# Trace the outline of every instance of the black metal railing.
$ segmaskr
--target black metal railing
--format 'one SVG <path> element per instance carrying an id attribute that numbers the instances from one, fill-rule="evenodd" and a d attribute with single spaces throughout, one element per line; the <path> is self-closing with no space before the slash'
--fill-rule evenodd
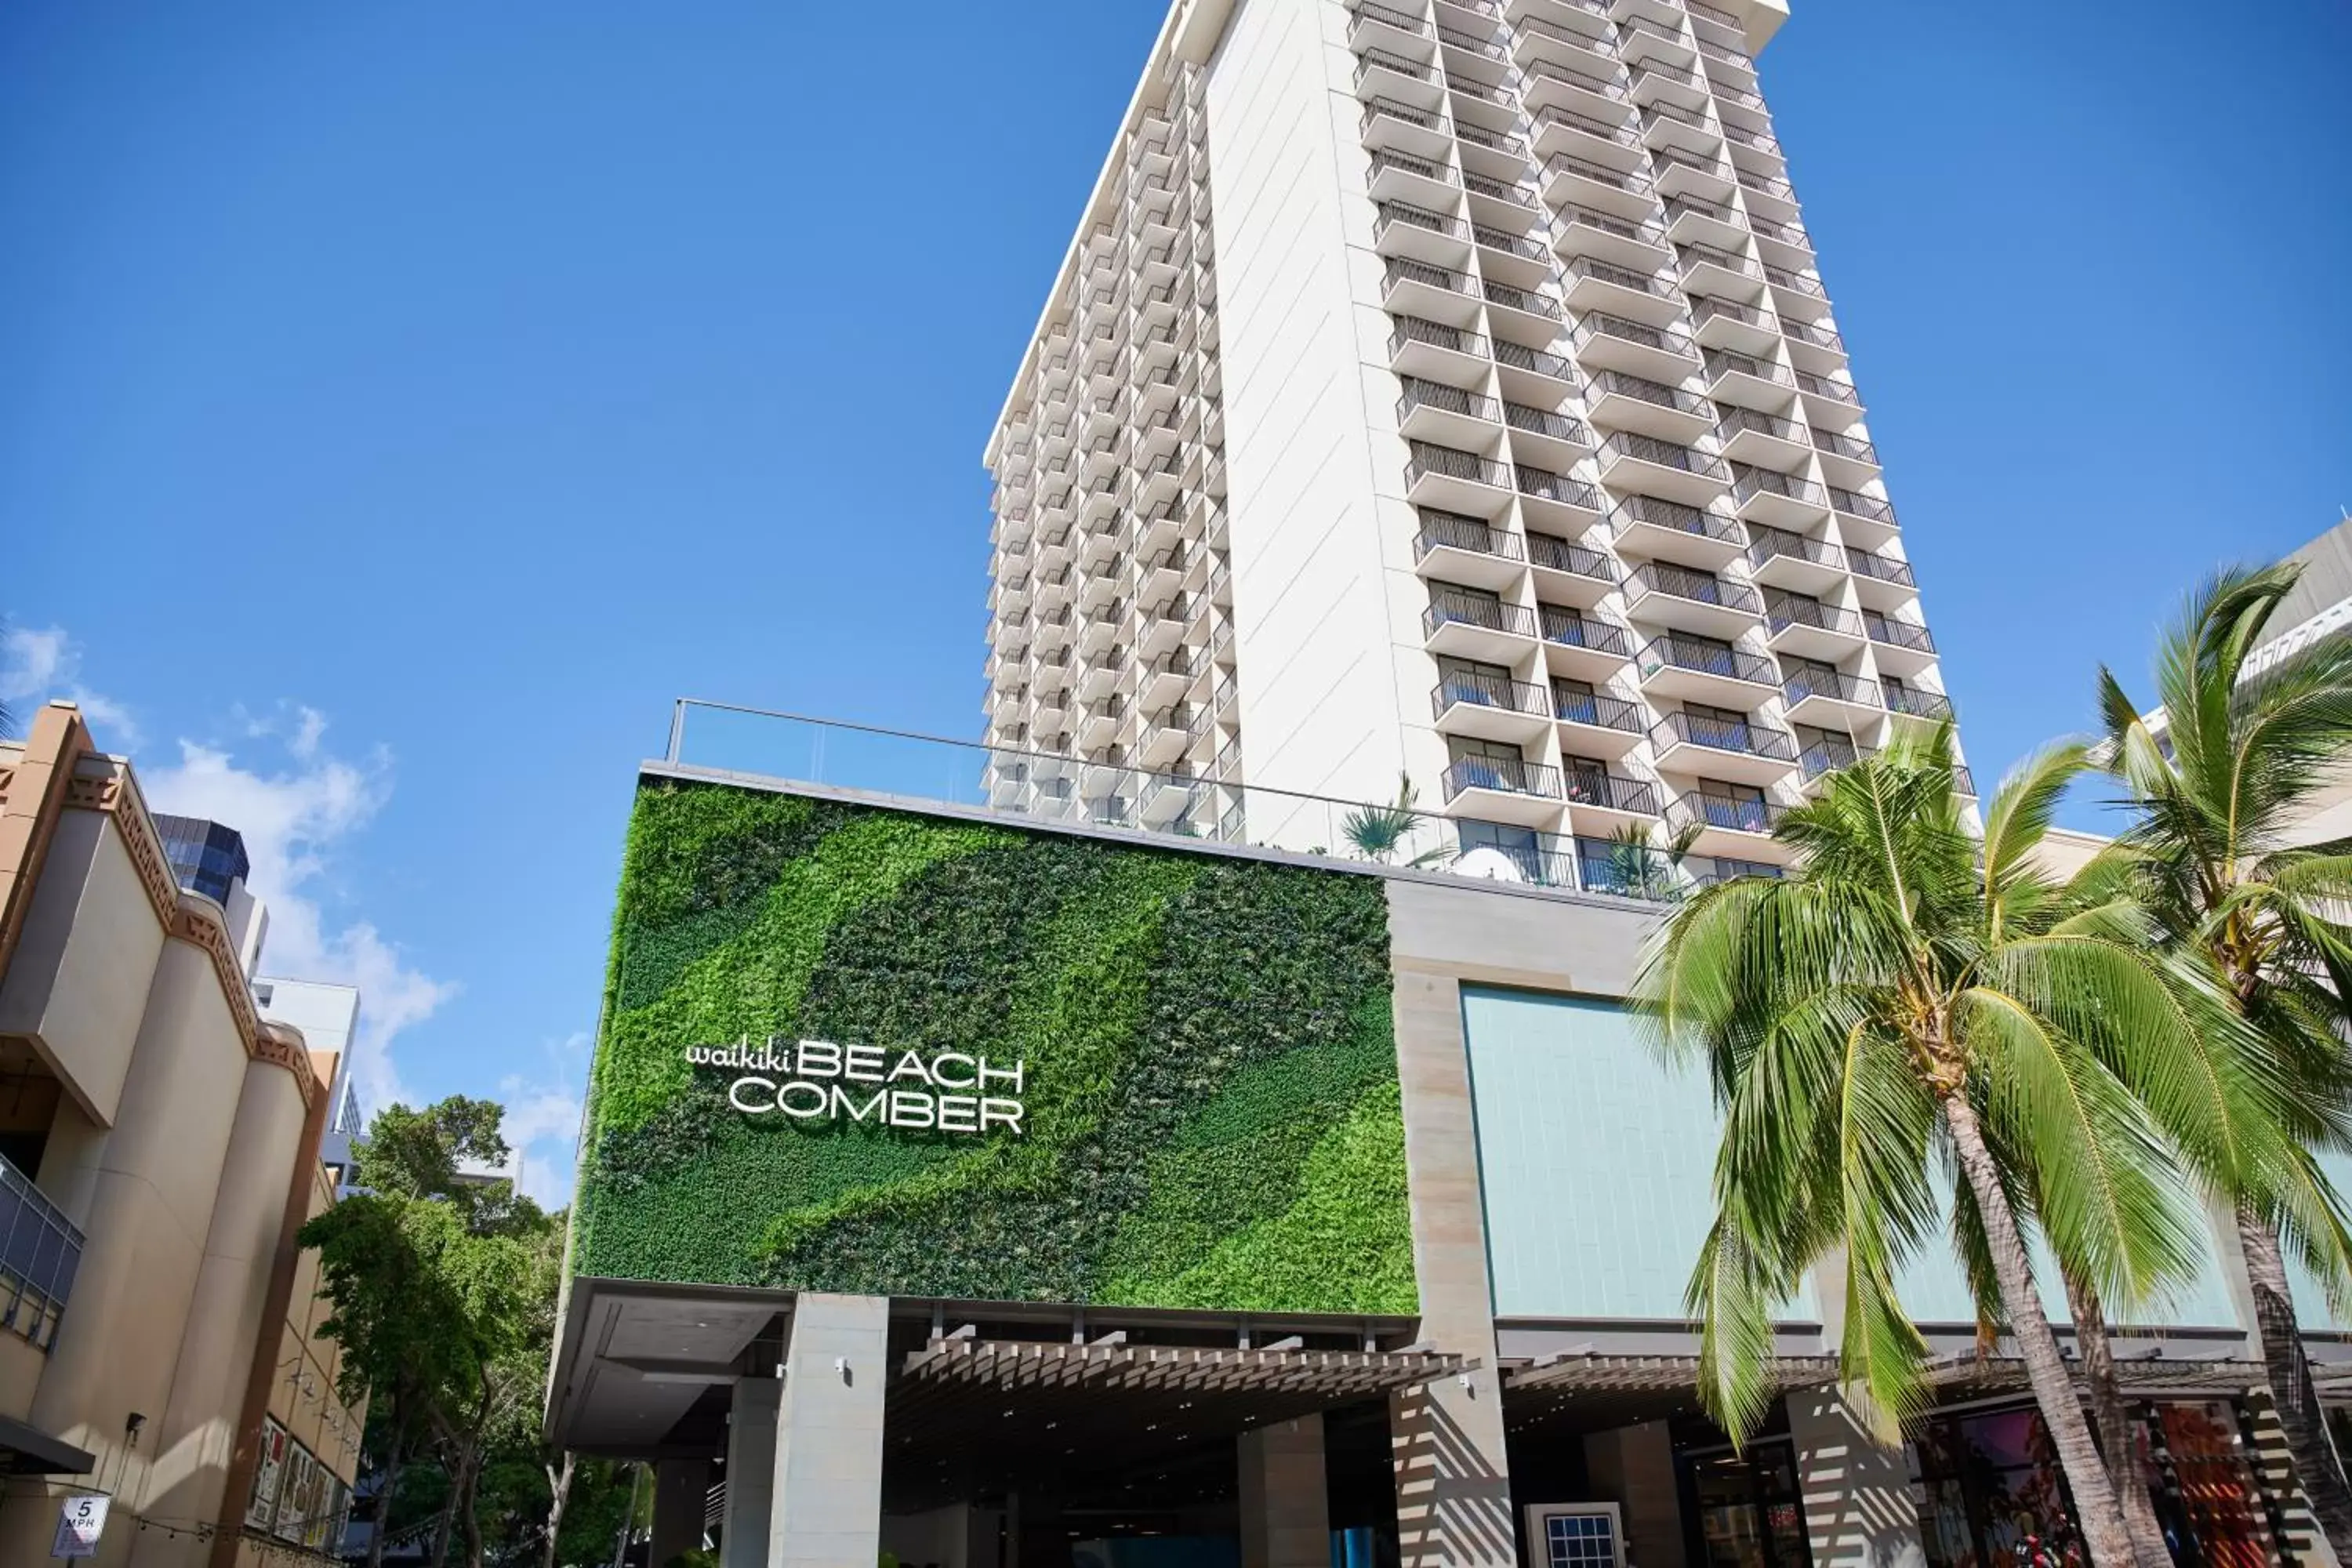
<path id="1" fill-rule="evenodd" d="M 1673 634 L 1664 634 L 1653 639 L 1642 648 L 1640 659 L 1644 674 L 1668 668 L 1762 686 L 1778 688 L 1778 674 L 1769 661 L 1738 647 Z"/>
<path id="2" fill-rule="evenodd" d="M 1709 827 L 1762 835 L 1772 833 L 1787 809 L 1778 803 L 1700 790 L 1687 792 L 1670 804 L 1665 815 L 1669 825 L 1678 829 L 1685 827 Z"/>
<path id="3" fill-rule="evenodd" d="M 1889 687 L 1885 692 L 1885 706 L 1890 712 L 1935 720 L 1951 719 L 1953 710 L 1949 700 L 1941 694 L 1908 687 Z"/>
<path id="4" fill-rule="evenodd" d="M 1718 445 L 1725 444 L 1742 432 L 1752 433 L 1800 446 L 1805 444 L 1805 435 L 1790 419 L 1744 407 L 1726 407 L 1721 410 L 1716 431 Z"/>
<path id="5" fill-rule="evenodd" d="M 1601 79 L 1548 59 L 1538 58 L 1528 61 L 1523 68 L 1525 77 L 1529 83 L 1546 80 L 1555 81 L 1613 102 L 1624 103 L 1631 101 L 1627 88 L 1617 81 Z"/>
<path id="6" fill-rule="evenodd" d="M 1622 658 L 1629 656 L 1631 644 L 1626 629 L 1615 623 L 1562 606 L 1545 605 L 1539 606 L 1542 640 L 1562 646 L 1584 648 Z"/>
<path id="7" fill-rule="evenodd" d="M 1555 571 L 1608 584 L 1618 582 L 1618 571 L 1612 556 L 1549 533 L 1530 532 L 1528 536 L 1528 558 L 1537 568 Z"/>
<path id="8" fill-rule="evenodd" d="M 1693 301 L 1694 321 L 1700 325 L 1716 319 L 1729 319 L 1763 331 L 1774 330 L 1777 320 L 1758 307 L 1724 300 L 1714 296 L 1700 296 Z"/>
<path id="9" fill-rule="evenodd" d="M 1684 414 L 1712 419 L 1716 411 L 1708 401 L 1686 390 L 1618 370 L 1612 369 L 1600 371 L 1591 381 L 1593 400 L 1613 395 L 1630 398 Z"/>
<path id="10" fill-rule="evenodd" d="M 1661 804 L 1656 787 L 1651 783 L 1611 773 L 1602 765 L 1580 760 L 1571 761 L 1563 771 L 1565 798 L 1572 803 L 1584 804 L 1618 811 L 1654 816 L 1660 815 Z"/>
<path id="11" fill-rule="evenodd" d="M 1841 432 L 1826 430 L 1816 427 L 1811 432 L 1812 444 L 1822 452 L 1876 466 L 1881 462 L 1873 443 L 1865 438 Z"/>
<path id="12" fill-rule="evenodd" d="M 1547 177 L 1576 177 L 1631 194 L 1646 195 L 1652 193 L 1651 181 L 1640 174 L 1614 169 L 1562 153 L 1551 155 L 1542 167 Z"/>
<path id="13" fill-rule="evenodd" d="M 1826 508 L 1828 499 L 1822 487 L 1797 477 L 1744 464 L 1733 463 L 1735 505 L 1743 505 L 1758 496 L 1773 495 L 1814 507 Z"/>
<path id="14" fill-rule="evenodd" d="M 1711 540 L 1739 548 L 1747 543 L 1737 521 L 1724 514 L 1682 503 L 1646 496 L 1630 497 L 1612 511 L 1609 521 L 1613 537 L 1622 539 L 1633 526 L 1661 528 Z"/>
<path id="15" fill-rule="evenodd" d="M 1864 519 L 1890 527 L 1897 526 L 1896 516 L 1890 503 L 1883 500 L 1830 485 L 1827 491 L 1832 506 L 1840 512 Z"/>
<path id="16" fill-rule="evenodd" d="M 1441 672 L 1441 679 L 1431 694 L 1433 718 L 1442 718 L 1453 706 L 1465 705 L 1500 710 L 1542 717 L 1551 716 L 1548 691 L 1534 683 L 1473 671 Z"/>
<path id="17" fill-rule="evenodd" d="M 1350 8 L 1356 20 L 1370 20 L 1381 23 L 1397 30 L 1425 37 L 1431 34 L 1431 23 L 1421 17 L 1393 10 L 1368 0 L 1357 0 Z"/>
<path id="18" fill-rule="evenodd" d="M 1474 453 L 1418 439 L 1409 443 L 1410 459 L 1405 472 L 1408 489 L 1424 477 L 1440 476 L 1504 489 L 1510 489 L 1510 476 L 1505 465 Z"/>
<path id="19" fill-rule="evenodd" d="M 1804 626 L 1841 636 L 1862 637 L 1861 618 L 1853 611 L 1811 598 L 1777 591 L 1768 591 L 1764 600 L 1769 631 L 1775 633 L 1792 626 Z"/>
<path id="20" fill-rule="evenodd" d="M 1856 574 L 1906 588 L 1916 587 L 1914 575 L 1907 562 L 1892 556 L 1852 549 L 1845 552 L 1850 569 Z"/>
<path id="21" fill-rule="evenodd" d="M 1676 858 L 1659 848 L 1622 840 L 1580 837 L 1574 840 L 1575 885 L 1586 892 L 1657 902 L 1672 902 L 1683 897 L 1687 887 Z"/>
<path id="22" fill-rule="evenodd" d="M 1608 284 L 1664 300 L 1673 300 L 1676 294 L 1659 275 L 1586 257 L 1577 257 L 1566 265 L 1564 272 L 1570 284 L 1584 279 Z"/>
<path id="23" fill-rule="evenodd" d="M 1763 608 L 1754 590 L 1748 585 L 1665 562 L 1644 562 L 1628 574 L 1625 583 L 1629 608 L 1652 594 L 1753 616 L 1761 614 Z"/>
<path id="24" fill-rule="evenodd" d="M 1451 184 L 1455 183 L 1451 173 L 1444 166 L 1418 158 L 1387 150 L 1372 152 L 1370 160 L 1370 177 L 1376 181 L 1383 174 L 1393 170 L 1433 182 Z"/>
<path id="25" fill-rule="evenodd" d="M 1686 744 L 1719 752 L 1749 755 L 1774 762 L 1794 763 L 1798 752 L 1791 733 L 1746 718 L 1726 719 L 1684 711 L 1666 714 L 1650 730 L 1649 739 L 1654 748 L 1661 753 L 1675 744 Z"/>
<path id="26" fill-rule="evenodd" d="M 1505 757 L 1475 757 L 1459 760 L 1447 768 L 1442 777 L 1444 798 L 1450 802 L 1467 790 L 1477 789 L 1559 799 L 1563 796 L 1559 771 L 1549 765 Z"/>
<path id="27" fill-rule="evenodd" d="M 1536 617 L 1529 609 L 1435 585 L 1423 617 L 1424 635 L 1433 635 L 1447 625 L 1464 625 L 1525 637 L 1536 636 Z"/>
<path id="28" fill-rule="evenodd" d="M 52 1344 L 68 1300 L 85 1245 L 83 1235 L 30 1178 L 5 1159 L 0 1157 L 0 1323 L 45 1350 Z"/>
<path id="29" fill-rule="evenodd" d="M 1526 465 L 1515 465 L 1513 475 L 1517 489 L 1522 496 L 1598 513 L 1603 510 L 1604 504 L 1600 493 L 1593 486 L 1568 476 Z"/>
<path id="30" fill-rule="evenodd" d="M 1523 558 L 1517 537 L 1493 528 L 1482 520 L 1425 510 L 1420 513 L 1422 526 L 1413 542 L 1416 563 L 1436 549 L 1452 549 L 1516 561 Z"/>
<path id="31" fill-rule="evenodd" d="M 1841 334 L 1832 327 L 1825 323 L 1793 321 L 1784 324 L 1785 334 L 1791 339 L 1841 353 L 1847 352 Z"/>
<path id="32" fill-rule="evenodd" d="M 1865 632 L 1870 641 L 1924 653 L 1932 653 L 1936 650 L 1933 639 L 1925 625 L 1895 618 L 1874 611 L 1864 611 L 1863 617 Z"/>
<path id="33" fill-rule="evenodd" d="M 1575 111 L 1547 105 L 1533 116 L 1533 121 L 1539 133 L 1547 129 L 1560 128 L 1630 149 L 1640 146 L 1639 138 L 1630 127 L 1612 124 Z M 1521 31 L 1529 30 L 1528 24 L 1521 23 Z"/>
<path id="34" fill-rule="evenodd" d="M 1559 356 L 1507 340 L 1496 340 L 1491 346 L 1494 360 L 1498 364 L 1573 384 L 1576 374 L 1569 361 Z"/>
<path id="35" fill-rule="evenodd" d="M 1423 230 L 1459 240 L 1469 238 L 1468 226 L 1461 220 L 1403 203 L 1382 201 L 1376 204 L 1375 240 L 1393 227 L 1402 226 Z"/>
<path id="36" fill-rule="evenodd" d="M 1782 690 L 1784 702 L 1791 707 L 1814 696 L 1860 706 L 1874 707 L 1881 706 L 1881 689 L 1876 682 L 1835 670 L 1800 668 L 1787 675 Z"/>
<path id="37" fill-rule="evenodd" d="M 1484 296 L 1490 304 L 1528 313 L 1540 315 L 1557 321 L 1561 314 L 1560 306 L 1547 296 L 1527 289 L 1486 279 L 1482 286 Z"/>
<path id="38" fill-rule="evenodd" d="M 1473 225 L 1472 237 L 1477 246 L 1530 260 L 1549 261 L 1549 250 L 1543 242 L 1528 234 L 1515 234 L 1481 225 Z"/>
<path id="39" fill-rule="evenodd" d="M 1475 357 L 1486 357 L 1490 347 L 1486 338 L 1467 330 L 1414 316 L 1395 316 L 1390 345 L 1391 357 L 1398 356 L 1408 344 L 1418 343 Z"/>
<path id="40" fill-rule="evenodd" d="M 1588 227 L 1630 242 L 1662 250 L 1666 249 L 1668 243 L 1664 228 L 1656 223 L 1632 219 L 1573 205 L 1562 205 L 1558 210 L 1559 220 L 1567 228 Z"/>
<path id="41" fill-rule="evenodd" d="M 1587 447 L 1592 444 L 1591 432 L 1580 421 L 1570 416 L 1507 400 L 1503 405 L 1504 420 L 1514 429 Z"/>
<path id="42" fill-rule="evenodd" d="M 1677 329 L 1661 328 L 1601 312 L 1587 312 L 1571 338 L 1572 346 L 1580 351 L 1600 338 L 1612 340 L 1696 361 L 1700 356 L 1694 342 Z"/>
<path id="43" fill-rule="evenodd" d="M 1748 556 L 1752 570 L 1760 568 L 1774 559 L 1793 559 L 1836 569 L 1844 568 L 1852 553 L 1826 542 L 1759 524 L 1750 525 L 1750 542 Z"/>
<path id="44" fill-rule="evenodd" d="M 1427 408 L 1499 424 L 1503 416 L 1502 407 L 1496 401 L 1468 390 L 1417 377 L 1402 377 L 1402 391 L 1396 409 L 1400 423 L 1416 409 Z"/>
<path id="45" fill-rule="evenodd" d="M 1473 296 L 1472 281 L 1466 273 L 1410 257 L 1391 257 L 1386 258 L 1385 283 L 1388 289 L 1409 281 L 1466 296 Z"/>
<path id="46" fill-rule="evenodd" d="M 1631 701 L 1602 692 L 1579 690 L 1556 681 L 1552 689 L 1554 716 L 1560 721 L 1634 734 L 1642 733 L 1643 721 L 1640 709 Z"/>
<path id="47" fill-rule="evenodd" d="M 1360 51 L 1354 79 L 1360 92 L 1375 70 L 1381 69 L 1413 79 L 1425 81 L 1431 79 L 1431 67 L 1375 48 Z"/>
<path id="48" fill-rule="evenodd" d="M 1622 431 L 1609 436 L 1598 451 L 1604 467 L 1619 460 L 1639 461 L 1728 483 L 1729 471 L 1723 460 L 1706 452 L 1648 435 Z"/>

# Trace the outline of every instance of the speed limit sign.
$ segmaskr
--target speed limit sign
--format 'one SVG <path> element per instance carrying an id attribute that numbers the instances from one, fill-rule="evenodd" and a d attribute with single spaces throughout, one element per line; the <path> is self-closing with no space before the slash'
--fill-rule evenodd
<path id="1" fill-rule="evenodd" d="M 95 1556 L 107 1519 L 111 1499 L 103 1495 L 82 1495 L 63 1500 L 51 1552 L 52 1559 L 82 1559 Z"/>

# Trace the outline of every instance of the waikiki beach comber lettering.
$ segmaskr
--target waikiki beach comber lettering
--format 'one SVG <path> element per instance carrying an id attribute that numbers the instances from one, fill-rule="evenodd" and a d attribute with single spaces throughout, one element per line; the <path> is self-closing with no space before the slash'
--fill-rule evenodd
<path id="1" fill-rule="evenodd" d="M 1002 1130 L 1018 1137 L 1024 1131 L 1025 1060 L 1001 1067 L 986 1058 L 951 1050 L 901 1052 L 894 1063 L 884 1047 L 806 1039 L 793 1041 L 777 1035 L 755 1048 L 746 1037 L 735 1045 L 688 1047 L 685 1058 L 695 1067 L 731 1069 L 740 1074 L 728 1088 L 730 1104 L 749 1116 L 779 1112 L 796 1121 L 846 1121 L 908 1129 L 977 1135 Z M 873 1085 L 869 1093 L 850 1085 Z"/>

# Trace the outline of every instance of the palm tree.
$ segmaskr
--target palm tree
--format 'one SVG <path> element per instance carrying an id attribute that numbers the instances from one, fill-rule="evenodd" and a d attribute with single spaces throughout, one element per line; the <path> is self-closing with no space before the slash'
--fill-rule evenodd
<path id="1" fill-rule="evenodd" d="M 1400 771 L 1398 796 L 1393 806 L 1362 805 L 1350 812 L 1341 822 L 1341 835 L 1362 858 L 1386 863 L 1408 843 L 1424 818 L 1414 807 L 1416 793 L 1408 774 Z M 1421 851 L 1405 863 L 1418 868 L 1436 864 L 1446 858 L 1446 850 L 1441 846 Z"/>
<path id="2" fill-rule="evenodd" d="M 2108 735 L 2103 757 L 2137 819 L 2121 841 L 2147 876 L 2150 901 L 2179 944 L 2214 968 L 2269 1051 L 2287 1097 L 2268 1110 L 2296 1141 L 2285 1157 L 2216 1174 L 2233 1205 L 2270 1387 L 2304 1491 L 2338 1558 L 2352 1563 L 2352 1488 L 2329 1438 L 2305 1354 L 2284 1259 L 2290 1247 L 2333 1296 L 2343 1290 L 2347 1238 L 2336 1196 L 2307 1151 L 2346 1145 L 2352 1072 L 2341 1038 L 2345 998 L 2352 995 L 2352 932 L 2339 918 L 2352 889 L 2352 839 L 2295 845 L 2293 831 L 2352 763 L 2352 639 L 2332 636 L 2264 670 L 2250 670 L 2250 657 L 2300 568 L 2284 564 L 2221 572 L 2193 593 L 2158 649 L 2157 678 L 2165 731 L 2158 736 L 2111 672 L 2102 668 L 2099 691 Z"/>
<path id="3" fill-rule="evenodd" d="M 2074 909 L 2033 859 L 2061 794 L 2087 763 L 2083 747 L 2057 747 L 2024 763 L 1991 801 L 1980 846 L 1961 816 L 1948 723 L 1912 731 L 1832 777 L 1820 798 L 1789 812 L 1775 833 L 1801 861 L 1787 879 L 1738 879 L 1702 891 L 1674 912 L 1653 942 L 1637 989 L 1642 1013 L 1664 1046 L 1706 1063 L 1725 1120 L 1715 1179 L 1717 1211 L 1689 1290 L 1702 1330 L 1700 1393 L 1711 1414 L 1737 1436 L 1752 1431 L 1770 1405 L 1771 1321 L 1817 1264 L 1843 1256 L 1842 1376 L 1849 1404 L 1887 1440 L 1924 1405 L 1926 1343 L 1897 1298 L 1896 1280 L 1938 1225 L 1937 1163 L 1952 1176 L 1952 1240 L 2008 1323 L 2063 1468 L 2095 1568 L 2123 1568 L 2134 1561 L 2128 1529 L 2038 1294 L 2023 1237 L 2031 1224 L 2114 1300 L 2137 1303 L 2194 1268 L 2196 1224 L 2161 1134 L 2133 1085 L 2195 1055 L 2199 1018 L 2186 1010 L 2127 903 Z"/>

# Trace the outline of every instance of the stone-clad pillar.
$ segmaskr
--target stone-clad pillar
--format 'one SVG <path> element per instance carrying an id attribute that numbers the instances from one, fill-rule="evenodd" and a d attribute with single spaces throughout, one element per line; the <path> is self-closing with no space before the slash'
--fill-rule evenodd
<path id="1" fill-rule="evenodd" d="M 736 1383 L 728 1431 L 725 1509 L 722 1526 L 721 1552 L 723 1568 L 765 1568 L 768 1556 L 777 1430 L 782 1389 L 781 1381 L 767 1375 L 747 1375 Z"/>
<path id="2" fill-rule="evenodd" d="M 1328 1568 L 1331 1557 L 1323 1416 L 1318 1413 L 1247 1431 L 1238 1438 L 1241 1568 Z"/>
<path id="3" fill-rule="evenodd" d="M 1853 1415 L 1832 1387 L 1790 1392 L 1786 1397 L 1813 1568 L 1925 1568 L 1917 1501 L 1902 1450 L 1881 1444 Z"/>
<path id="4" fill-rule="evenodd" d="M 804 1292 L 798 1296 L 791 1318 L 784 1381 L 773 1463 L 773 1498 L 766 1568 L 873 1568 L 879 1548 L 884 1428 L 884 1383 L 888 1299 Z"/>

